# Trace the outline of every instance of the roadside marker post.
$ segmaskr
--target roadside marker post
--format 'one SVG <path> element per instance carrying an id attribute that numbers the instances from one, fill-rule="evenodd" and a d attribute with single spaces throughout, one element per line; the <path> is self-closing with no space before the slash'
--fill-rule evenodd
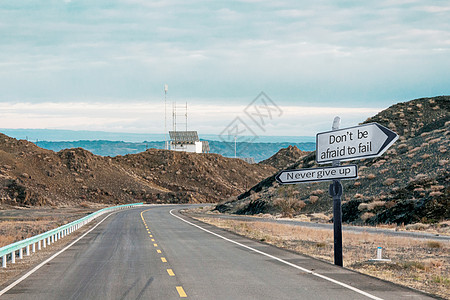
<path id="1" fill-rule="evenodd" d="M 331 131 L 324 132 L 316 134 L 316 163 L 321 164 L 332 163 L 332 167 L 315 168 L 295 170 L 284 170 L 278 173 L 275 178 L 280 184 L 292 184 L 322 181 L 332 181 L 329 187 L 329 194 L 333 200 L 333 219 L 334 241 L 334 264 L 343 267 L 342 237 L 342 212 L 341 199 L 343 192 L 343 188 L 341 180 L 358 178 L 357 169 L 357 165 L 350 165 L 340 166 L 341 161 L 345 161 L 377 157 L 381 156 L 399 137 L 396 133 L 377 123 L 365 124 L 349 128 L 339 129 L 340 125 L 340 117 L 335 117 L 333 123 Z"/>

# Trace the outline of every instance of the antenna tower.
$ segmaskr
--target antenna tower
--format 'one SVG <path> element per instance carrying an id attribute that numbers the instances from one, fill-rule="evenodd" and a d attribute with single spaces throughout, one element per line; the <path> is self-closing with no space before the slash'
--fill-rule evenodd
<path id="1" fill-rule="evenodd" d="M 167 107 L 166 102 L 167 104 L 167 98 L 168 86 L 166 83 L 164 86 L 164 91 L 165 95 L 164 100 L 164 127 L 165 145 L 165 149 L 168 150 L 167 130 Z"/>

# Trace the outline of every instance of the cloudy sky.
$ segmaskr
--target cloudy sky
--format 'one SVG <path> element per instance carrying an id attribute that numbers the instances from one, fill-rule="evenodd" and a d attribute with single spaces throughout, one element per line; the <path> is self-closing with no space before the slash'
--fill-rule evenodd
<path id="1" fill-rule="evenodd" d="M 220 134 L 237 116 L 249 124 L 245 109 L 263 90 L 283 113 L 275 114 L 262 126 L 253 127 L 256 134 L 273 135 L 312 135 L 331 126 L 333 115 L 340 114 L 344 125 L 353 125 L 395 103 L 422 97 L 450 94 L 450 1 L 404 0 L 353 1 L 245 0 L 236 1 L 176 0 L 155 1 L 149 0 L 45 0 L 0 0 L 0 128 L 47 128 L 162 133 L 164 126 L 164 83 L 169 85 L 168 102 L 189 103 L 189 127 L 203 133 Z"/>

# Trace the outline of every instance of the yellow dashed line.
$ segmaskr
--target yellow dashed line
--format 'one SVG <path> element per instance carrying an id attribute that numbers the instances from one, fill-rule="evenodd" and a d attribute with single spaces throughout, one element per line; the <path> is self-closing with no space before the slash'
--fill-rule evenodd
<path id="1" fill-rule="evenodd" d="M 147 230 L 147 231 L 152 242 L 156 241 L 155 240 L 151 234 L 150 230 L 147 225 L 143 216 L 143 213 L 149 210 L 151 209 L 148 209 L 148 210 L 142 211 L 140 215 L 144 225 Z M 184 290 L 182 286 L 176 286 L 176 289 L 181 299 L 182 298 L 187 298 L 187 295 Z M 167 272 L 169 276 L 175 276 L 175 275 L 172 269 L 167 269 Z M 167 263 L 167 259 L 165 257 L 161 257 L 161 261 L 164 263 Z M 157 249 L 156 248 L 157 253 L 161 254 L 162 253 L 161 250 Z M 158 247 L 158 244 L 154 243 L 153 245 L 154 247 Z"/>
<path id="2" fill-rule="evenodd" d="M 187 295 L 184 290 L 181 286 L 177 286 L 176 288 L 179 294 L 180 298 L 186 298 L 187 296 Z"/>

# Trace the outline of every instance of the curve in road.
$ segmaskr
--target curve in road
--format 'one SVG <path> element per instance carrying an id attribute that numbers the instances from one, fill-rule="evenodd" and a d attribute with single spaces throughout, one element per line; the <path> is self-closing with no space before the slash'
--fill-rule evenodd
<path id="1" fill-rule="evenodd" d="M 178 299 L 182 298 L 201 299 L 433 299 L 430 296 L 298 254 L 245 238 L 178 214 L 176 208 L 184 208 L 189 206 L 154 206 L 123 211 L 111 215 L 95 228 L 51 260 L 46 262 L 3 294 L 1 299 Z"/>

